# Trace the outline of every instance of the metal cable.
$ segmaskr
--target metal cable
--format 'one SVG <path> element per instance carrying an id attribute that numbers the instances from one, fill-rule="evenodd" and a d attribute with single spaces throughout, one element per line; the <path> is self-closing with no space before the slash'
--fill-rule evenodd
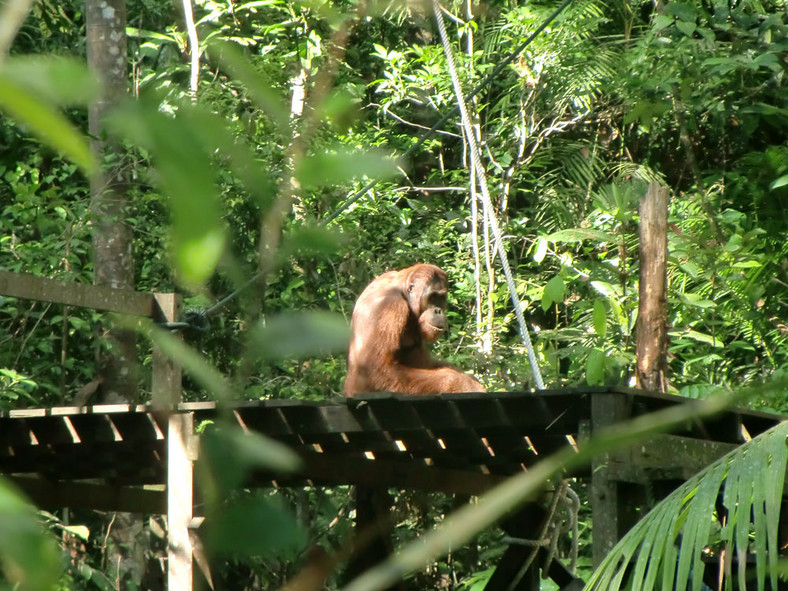
<path id="1" fill-rule="evenodd" d="M 439 1 L 433 0 L 433 7 L 448 67 L 455 93 L 470 153 L 477 171 L 477 177 L 481 192 L 483 207 L 487 223 L 492 231 L 496 248 L 506 280 L 510 296 L 517 320 L 521 339 L 526 348 L 533 375 L 538 389 L 544 389 L 545 387 L 538 365 L 535 353 L 525 321 L 521 303 L 519 299 L 498 223 L 489 194 L 485 173 L 481 161 L 479 149 L 472 123 L 468 113 L 466 99 L 463 94 L 456 68 L 452 51 L 448 38 Z"/>

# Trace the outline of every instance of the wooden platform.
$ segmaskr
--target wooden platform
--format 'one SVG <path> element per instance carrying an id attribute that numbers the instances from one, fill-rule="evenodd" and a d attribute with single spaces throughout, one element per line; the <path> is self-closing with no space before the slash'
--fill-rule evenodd
<path id="1" fill-rule="evenodd" d="M 177 411 L 193 414 L 194 425 L 226 415 L 243 428 L 259 432 L 287 444 L 304 458 L 304 469 L 297 477 L 279 481 L 275 475 L 260 476 L 259 485 L 328 485 L 349 484 L 382 485 L 474 494 L 482 492 L 508 475 L 526 469 L 536 461 L 592 432 L 596 423 L 607 423 L 677 404 L 681 399 L 616 388 L 594 389 L 420 397 L 380 394 L 335 402 L 277 400 L 240 404 L 219 409 L 215 403 L 183 403 Z M 163 485 L 166 481 L 166 450 L 167 415 L 145 406 L 107 405 L 103 406 L 16 410 L 0 414 L 0 473 L 14 477 L 38 503 L 124 510 L 164 511 Z M 616 480 L 683 479 L 742 441 L 743 428 L 752 437 L 780 421 L 780 416 L 733 410 L 713 419 L 691 423 L 671 435 L 663 435 L 657 444 L 622 453 L 625 459 L 614 466 Z M 593 417 L 592 400 L 615 402 L 625 416 Z"/>

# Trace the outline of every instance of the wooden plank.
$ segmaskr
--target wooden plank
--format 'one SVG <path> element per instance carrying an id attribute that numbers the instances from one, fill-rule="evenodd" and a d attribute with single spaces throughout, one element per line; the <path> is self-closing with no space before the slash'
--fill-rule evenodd
<path id="1" fill-rule="evenodd" d="M 152 317 L 154 310 L 154 296 L 150 294 L 95 285 L 42 278 L 33 275 L 0 271 L 0 295 L 69 305 L 79 307 L 146 317 Z"/>
<path id="2" fill-rule="evenodd" d="M 106 511 L 134 512 L 152 514 L 164 514 L 166 507 L 165 491 L 161 489 L 154 489 L 135 487 L 110 486 L 102 484 L 67 482 L 56 482 L 35 478 L 13 477 L 9 479 L 19 488 L 39 507 L 53 509 L 66 507 Z"/>
<path id="3" fill-rule="evenodd" d="M 168 590 L 173 591 L 190 591 L 192 587 L 192 545 L 188 527 L 193 517 L 193 467 L 190 455 L 190 441 L 193 437 L 193 415 L 188 413 L 170 415 L 167 442 L 167 492 Z"/>

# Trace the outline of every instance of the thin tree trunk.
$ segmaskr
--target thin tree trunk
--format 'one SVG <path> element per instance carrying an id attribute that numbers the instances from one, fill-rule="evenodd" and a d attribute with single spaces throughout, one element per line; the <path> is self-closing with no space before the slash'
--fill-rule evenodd
<path id="1" fill-rule="evenodd" d="M 647 193 L 640 203 L 640 264 L 639 287 L 639 310 L 637 324 L 637 386 L 646 390 L 665 393 L 667 386 L 667 302 L 666 298 L 667 286 L 666 264 L 667 260 L 667 241 L 668 189 L 652 182 L 648 187 Z"/>
<path id="2" fill-rule="evenodd" d="M 123 100 L 127 94 L 128 65 L 126 35 L 125 0 L 86 0 L 88 66 L 102 82 L 102 93 L 89 107 L 89 130 L 91 137 L 91 147 L 98 162 L 111 162 L 90 179 L 91 199 L 91 221 L 93 234 L 94 281 L 95 285 L 109 285 L 116 288 L 133 289 L 134 283 L 131 228 L 124 222 L 128 214 L 127 184 L 120 146 L 106 140 L 103 121 L 109 109 Z M 118 399 L 128 402 L 137 402 L 135 367 L 135 336 L 133 332 L 111 329 L 106 333 L 112 345 L 110 353 L 102 358 L 100 371 L 103 376 L 103 398 Z"/>

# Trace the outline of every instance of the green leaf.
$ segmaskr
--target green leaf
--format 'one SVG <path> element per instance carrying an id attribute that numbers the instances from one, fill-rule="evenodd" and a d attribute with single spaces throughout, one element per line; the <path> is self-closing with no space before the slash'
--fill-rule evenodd
<path id="1" fill-rule="evenodd" d="M 539 237 L 537 240 L 536 249 L 533 258 L 535 262 L 540 263 L 544 260 L 547 252 L 548 242 L 544 237 Z"/>
<path id="2" fill-rule="evenodd" d="M 722 348 L 723 344 L 721 340 L 710 335 L 693 330 L 686 330 L 680 332 L 681 336 L 700 342 L 702 342 L 713 346 L 716 348 Z"/>
<path id="3" fill-rule="evenodd" d="M 213 144 L 209 133 L 207 138 L 195 123 L 210 116 L 193 114 L 197 108 L 190 105 L 181 106 L 175 118 L 160 112 L 156 103 L 143 100 L 129 104 L 114 113 L 108 120 L 110 125 L 153 154 L 161 186 L 169 199 L 168 203 L 172 212 L 172 247 L 178 280 L 191 287 L 198 287 L 212 275 L 224 248 L 225 230 L 222 220 L 223 212 L 216 187 L 218 167 L 214 165 L 211 154 L 222 141 L 218 136 Z"/>
<path id="4" fill-rule="evenodd" d="M 604 339 L 607 331 L 607 308 L 601 300 L 595 300 L 592 314 L 595 331 L 600 338 Z"/>
<path id="5" fill-rule="evenodd" d="M 235 79 L 242 83 L 247 89 L 252 99 L 271 119 L 281 133 L 285 133 L 289 128 L 288 111 L 282 98 L 274 91 L 275 85 L 259 71 L 255 70 L 253 66 L 233 44 L 225 42 L 212 45 L 211 50 L 217 52 L 220 60 L 227 68 Z"/>
<path id="6" fill-rule="evenodd" d="M 661 14 L 659 14 L 654 17 L 652 26 L 654 30 L 659 31 L 663 30 L 671 25 L 675 22 L 673 18 L 669 16 Z"/>
<path id="7" fill-rule="evenodd" d="M 160 349 L 166 356 L 175 361 L 202 387 L 206 389 L 218 399 L 229 399 L 230 387 L 225 377 L 211 364 L 209 360 L 200 353 L 169 332 L 147 323 L 141 323 L 140 328 L 147 328 L 149 337 Z M 153 400 L 154 404 L 165 402 Z"/>
<path id="8" fill-rule="evenodd" d="M 770 186 L 770 190 L 772 190 L 788 185 L 788 175 L 783 175 L 772 182 Z"/>
<path id="9" fill-rule="evenodd" d="M 397 170 L 397 162 L 382 151 L 370 149 L 362 150 L 349 150 L 342 148 L 327 152 L 320 152 L 305 158 L 298 168 L 296 175 L 302 185 L 305 189 L 331 185 L 343 184 L 352 179 L 364 177 L 375 178 L 382 178 L 393 175 Z"/>
<path id="10" fill-rule="evenodd" d="M 308 540 L 306 534 L 292 514 L 274 499 L 259 496 L 229 501 L 227 506 L 223 507 L 217 519 L 211 520 L 207 530 L 206 543 L 213 552 L 234 557 L 287 558 L 286 562 L 293 562 L 305 547 Z"/>
<path id="11" fill-rule="evenodd" d="M 675 22 L 677 27 L 685 36 L 692 37 L 695 31 L 697 26 L 695 22 L 692 22 L 679 20 Z"/>
<path id="12" fill-rule="evenodd" d="M 560 276 L 556 275 L 545 285 L 542 300 L 542 307 L 545 311 L 553 304 L 559 304 L 563 302 L 565 294 L 565 284 L 563 280 Z"/>
<path id="13" fill-rule="evenodd" d="M 759 261 L 751 260 L 747 260 L 743 261 L 739 261 L 732 264 L 732 268 L 759 268 L 763 266 Z"/>
<path id="14" fill-rule="evenodd" d="M 561 230 L 548 235 L 544 238 L 550 242 L 576 243 L 586 240 L 595 240 L 599 242 L 615 242 L 616 238 L 614 234 L 592 229 L 578 228 Z"/>
<path id="15" fill-rule="evenodd" d="M 586 365 L 586 380 L 589 385 L 598 385 L 603 383 L 604 381 L 606 370 L 606 362 L 607 356 L 603 350 L 595 349 L 591 351 L 588 357 Z"/>
<path id="16" fill-rule="evenodd" d="M 40 99 L 36 94 L 24 88 L 3 72 L 0 72 L 0 110 L 5 112 L 18 123 L 26 127 L 43 142 L 75 163 L 88 175 L 96 168 L 85 136 L 74 127 L 56 108 Z"/>
<path id="17" fill-rule="evenodd" d="M 9 588 L 17 588 L 34 591 L 49 591 L 56 588 L 56 583 L 60 575 L 61 567 L 61 554 L 54 540 L 41 525 L 34 509 L 8 482 L 0 477 L 0 555 L 6 583 L 10 583 Z"/>
<path id="18" fill-rule="evenodd" d="M 306 311 L 302 312 L 291 312 L 269 317 L 264 324 L 260 324 L 250 331 L 250 347 L 262 358 L 268 360 L 302 358 L 327 354 L 346 350 L 350 334 L 348 324 L 341 315 L 322 311 Z"/>
<path id="19" fill-rule="evenodd" d="M 679 294 L 680 299 L 687 305 L 704 309 L 712 308 L 716 307 L 716 303 L 712 300 L 704 299 L 700 294 L 690 293 L 683 294 Z"/>
<path id="20" fill-rule="evenodd" d="M 26 55 L 6 59 L 2 66 L 2 76 L 7 77 L 39 98 L 56 105 L 87 105 L 94 98 L 98 96 L 99 85 L 84 63 L 78 60 L 59 57 Z"/>

